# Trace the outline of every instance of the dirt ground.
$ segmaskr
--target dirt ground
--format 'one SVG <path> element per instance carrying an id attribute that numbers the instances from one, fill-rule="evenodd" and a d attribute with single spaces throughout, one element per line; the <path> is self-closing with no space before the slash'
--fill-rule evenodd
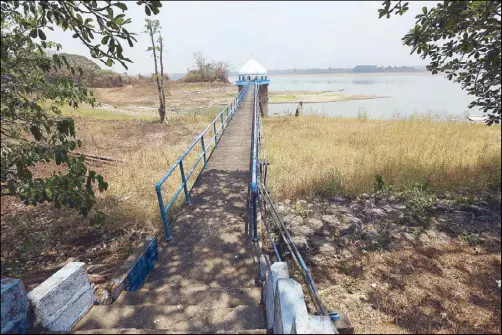
<path id="1" fill-rule="evenodd" d="M 320 295 L 329 310 L 345 312 L 355 328 L 355 333 L 490 333 L 495 334 L 501 332 L 501 295 L 499 283 L 501 276 L 501 236 L 500 189 L 478 195 L 478 199 L 467 203 L 453 199 L 439 199 L 419 211 L 414 204 L 418 200 L 376 195 L 364 195 L 357 199 L 338 198 L 301 200 L 294 202 L 287 200 L 278 203 L 278 208 L 296 244 L 304 256 L 319 290 Z"/>

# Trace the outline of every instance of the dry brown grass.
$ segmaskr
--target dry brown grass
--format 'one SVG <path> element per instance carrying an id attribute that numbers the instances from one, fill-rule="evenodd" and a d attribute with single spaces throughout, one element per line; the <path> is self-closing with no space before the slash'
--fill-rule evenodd
<path id="1" fill-rule="evenodd" d="M 61 267 L 61 263 L 69 257 L 74 257 L 89 264 L 103 263 L 107 265 L 96 272 L 109 276 L 113 275 L 114 271 L 130 253 L 132 247 L 141 241 L 145 234 L 153 234 L 161 237 L 163 233 L 155 189 L 155 185 L 173 163 L 210 121 L 212 113 L 203 115 L 194 114 L 169 120 L 168 124 L 147 120 L 124 120 L 118 115 L 119 120 L 109 120 L 114 116 L 107 116 L 105 120 L 76 117 L 77 136 L 84 142 L 80 152 L 121 159 L 124 163 L 117 162 L 112 165 L 102 165 L 93 167 L 104 176 L 110 188 L 102 194 L 97 191 L 97 201 L 96 208 L 104 211 L 107 215 L 101 229 L 95 229 L 90 225 L 89 218 L 83 218 L 70 209 L 56 209 L 48 203 L 35 207 L 25 206 L 18 200 L 11 197 L 2 200 L 2 276 L 12 276 L 22 279 L 29 288 L 40 283 Z M 171 194 L 180 181 L 180 175 L 178 170 L 164 188 L 164 192 Z M 38 166 L 35 173 L 50 174 L 51 165 Z M 188 160 L 187 165 L 195 159 L 193 154 Z M 135 233 L 136 238 L 130 239 L 131 233 Z"/>
<path id="2" fill-rule="evenodd" d="M 104 167 L 101 172 L 109 184 L 109 189 L 98 198 L 98 207 L 103 207 L 110 217 L 108 221 L 119 223 L 123 227 L 127 224 L 139 231 L 148 231 L 155 234 L 161 231 L 159 209 L 155 189 L 156 184 L 194 139 L 209 123 L 210 116 L 193 116 L 171 120 L 166 124 L 149 121 L 114 121 L 110 122 L 90 121 L 83 120 L 79 122 L 77 131 L 81 136 L 83 143 L 82 152 L 108 156 L 126 161 L 125 163 L 112 165 Z M 164 202 L 168 200 L 165 196 L 171 196 L 181 182 L 180 172 L 178 168 L 163 186 Z M 186 174 L 201 150 L 200 143 L 184 161 Z M 196 172 L 188 185 L 192 185 L 198 172 Z M 203 167 L 200 162 L 197 171 Z"/>
<path id="3" fill-rule="evenodd" d="M 437 194 L 448 192 L 453 195 L 466 191 L 471 194 L 488 189 L 499 189 L 501 181 L 501 156 L 500 127 L 487 127 L 483 125 L 454 122 L 436 122 L 426 119 L 379 121 L 352 119 L 338 119 L 316 116 L 278 117 L 264 119 L 265 142 L 270 164 L 267 184 L 277 199 L 303 198 L 315 195 L 327 197 L 338 194 L 350 197 L 374 191 L 375 176 L 380 175 L 387 186 L 398 192 L 413 189 L 414 184 L 428 185 L 427 191 Z M 316 253 L 307 254 L 306 258 L 327 309 L 346 311 L 357 333 L 500 333 L 500 292 L 497 288 L 501 266 L 500 241 L 498 236 L 498 246 L 489 243 L 473 247 L 458 237 L 444 242 L 417 242 L 390 250 L 363 251 L 346 247 L 340 251 L 326 254 Z"/>
<path id="4" fill-rule="evenodd" d="M 328 195 L 340 194 L 353 195 L 373 191 L 376 176 L 381 175 L 385 184 L 393 186 L 395 190 L 404 190 L 416 183 L 426 184 L 436 191 L 469 189 L 474 191 L 501 185 L 501 162 L 500 126 L 487 127 L 483 125 L 451 122 L 434 122 L 428 119 L 380 121 L 373 121 L 353 119 L 339 119 L 317 116 L 305 116 L 300 118 L 288 117 L 275 117 L 264 120 L 265 141 L 270 163 L 268 184 L 278 198 L 297 198 L 315 194 Z"/>

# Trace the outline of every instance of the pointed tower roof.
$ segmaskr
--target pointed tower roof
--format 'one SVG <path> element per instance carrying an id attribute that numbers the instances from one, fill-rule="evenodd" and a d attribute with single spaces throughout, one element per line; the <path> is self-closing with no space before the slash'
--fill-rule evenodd
<path id="1" fill-rule="evenodd" d="M 238 74 L 241 75 L 260 75 L 267 74 L 267 70 L 253 58 L 252 58 L 248 60 L 248 62 L 239 70 Z"/>

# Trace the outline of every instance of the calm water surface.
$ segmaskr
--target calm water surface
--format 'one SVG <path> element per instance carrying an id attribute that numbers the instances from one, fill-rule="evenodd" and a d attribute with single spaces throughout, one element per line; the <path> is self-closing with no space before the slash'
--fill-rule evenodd
<path id="1" fill-rule="evenodd" d="M 430 114 L 443 118 L 450 117 L 465 119 L 465 115 L 472 114 L 480 114 L 479 109 L 469 109 L 468 105 L 473 99 L 459 85 L 448 80 L 441 75 L 421 74 L 358 74 L 318 75 L 294 75 L 270 76 L 271 83 L 268 91 L 311 91 L 315 92 L 344 90 L 340 94 L 359 95 L 370 95 L 385 96 L 386 98 L 347 101 L 327 103 L 318 103 L 304 104 L 304 113 L 317 113 L 335 117 L 355 117 L 365 113 L 369 119 L 388 119 L 398 116 L 403 117 L 415 114 Z M 292 104 L 269 104 L 269 115 L 276 115 L 294 113 L 298 103 Z"/>

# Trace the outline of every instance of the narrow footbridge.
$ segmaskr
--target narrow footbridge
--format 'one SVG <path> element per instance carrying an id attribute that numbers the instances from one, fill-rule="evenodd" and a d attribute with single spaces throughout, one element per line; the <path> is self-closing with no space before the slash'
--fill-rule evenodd
<path id="1" fill-rule="evenodd" d="M 123 292 L 111 306 L 94 306 L 75 329 L 81 331 L 111 329 L 135 329 L 131 333 L 157 331 L 173 333 L 266 333 L 272 329 L 282 334 L 282 324 L 291 329 L 292 318 L 274 324 L 275 292 L 271 287 L 281 290 L 276 282 L 279 275 L 286 275 L 289 280 L 283 285 L 291 285 L 286 261 L 281 261 L 281 253 L 272 236 L 265 219 L 259 224 L 266 229 L 276 261 L 273 266 L 269 257 L 262 252 L 258 226 L 258 210 L 266 208 L 268 213 L 276 214 L 277 230 L 283 238 L 282 256 L 287 253 L 299 268 L 318 315 L 324 317 L 331 330 L 324 333 L 338 333 L 330 322 L 340 319 L 337 313 L 328 313 L 321 301 L 311 275 L 275 208 L 265 187 L 267 164 L 259 157 L 260 145 L 263 141 L 259 118 L 267 113 L 268 87 L 268 78 L 264 76 L 246 77 L 241 75 L 238 82 L 239 94 L 216 117 L 179 158 L 155 186 L 166 240 L 159 244 L 158 261 L 140 290 Z M 302 299 L 295 308 L 290 304 L 291 311 L 307 319 L 297 324 L 309 326 L 320 324 L 320 319 L 309 319 L 300 285 L 295 282 L 297 292 L 288 294 Z M 261 285 L 264 280 L 263 266 L 271 271 L 262 297 Z M 276 263 L 282 274 L 273 272 Z"/>
<path id="2" fill-rule="evenodd" d="M 169 285 L 223 287 L 253 287 L 256 274 L 256 260 L 259 254 L 255 247 L 257 239 L 257 228 L 248 194 L 256 194 L 256 170 L 257 151 L 253 138 L 259 121 L 256 109 L 258 89 L 258 85 L 252 82 L 245 86 L 230 104 L 224 109 L 195 141 L 160 181 L 156 187 L 161 215 L 166 237 L 169 242 L 167 250 L 161 257 L 166 256 L 165 260 L 161 260 L 157 263 L 166 265 L 167 276 L 160 272 L 152 274 L 159 286 L 165 283 Z M 169 195 L 169 199 L 165 199 L 166 194 L 162 190 L 162 185 L 174 173 L 181 173 L 181 183 L 174 193 Z M 169 211 L 175 200 L 182 192 L 187 206 L 183 206 L 181 210 L 170 216 Z M 196 160 L 185 175 L 184 160 L 191 150 L 196 150 Z M 204 166 L 190 190 L 190 178 L 195 178 L 194 172 L 199 164 Z"/>

